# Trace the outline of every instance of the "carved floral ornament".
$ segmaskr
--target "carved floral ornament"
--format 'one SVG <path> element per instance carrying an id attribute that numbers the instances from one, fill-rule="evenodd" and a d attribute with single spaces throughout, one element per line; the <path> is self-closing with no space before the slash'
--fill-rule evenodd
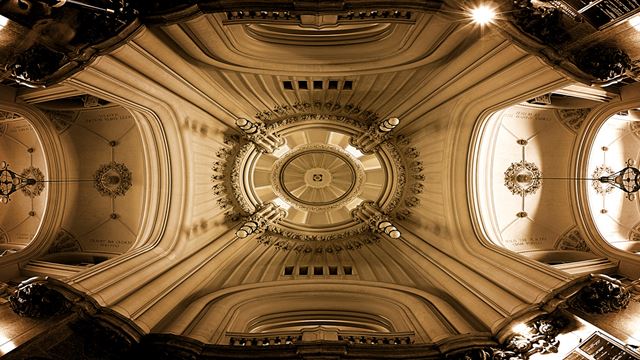
<path id="1" fill-rule="evenodd" d="M 125 164 L 112 161 L 110 163 L 101 165 L 94 174 L 94 186 L 99 193 L 103 196 L 108 196 L 114 198 L 120 196 L 124 196 L 127 191 L 132 185 L 132 174 Z"/>
<path id="2" fill-rule="evenodd" d="M 504 173 L 504 184 L 511 193 L 515 195 L 526 196 L 534 194 L 542 186 L 542 182 L 541 178 L 542 174 L 540 170 L 536 164 L 524 160 L 512 163 Z"/>
<path id="3" fill-rule="evenodd" d="M 272 110 L 260 112 L 252 119 L 235 120 L 242 135 L 227 143 L 215 154 L 219 159 L 213 163 L 212 187 L 216 202 L 225 210 L 227 219 L 231 221 L 243 220 L 243 237 L 256 232 L 260 243 L 280 249 L 302 252 L 335 252 L 358 249 L 364 245 L 374 243 L 376 238 L 370 231 L 383 236 L 400 235 L 392 222 L 396 219 L 407 219 L 411 214 L 410 208 L 418 205 L 420 201 L 417 195 L 423 191 L 424 169 L 419 153 L 406 137 L 388 135 L 399 122 L 396 118 L 379 119 L 377 114 L 349 105 L 316 102 L 277 106 Z M 253 226 L 250 216 L 265 206 L 245 179 L 253 179 L 254 165 L 262 157 L 277 151 L 276 159 L 271 169 L 269 185 L 279 201 L 283 201 L 296 210 L 320 213 L 345 206 L 359 199 L 366 176 L 360 160 L 340 146 L 313 142 L 302 144 L 292 149 L 278 150 L 283 143 L 283 137 L 311 128 L 322 123 L 322 129 L 352 138 L 351 146 L 359 147 L 356 140 L 369 131 L 382 133 L 365 138 L 367 146 L 386 169 L 385 174 L 394 180 L 381 186 L 387 186 L 386 195 L 376 207 L 385 218 L 384 227 L 373 229 L 360 219 L 352 215 L 347 221 L 332 229 L 305 231 L 305 223 L 291 223 L 289 218 L 281 217 L 260 226 Z M 319 155 L 330 165 L 327 169 L 321 166 L 305 168 L 303 156 L 312 160 Z M 300 184 L 309 190 L 306 194 L 299 188 Z"/>

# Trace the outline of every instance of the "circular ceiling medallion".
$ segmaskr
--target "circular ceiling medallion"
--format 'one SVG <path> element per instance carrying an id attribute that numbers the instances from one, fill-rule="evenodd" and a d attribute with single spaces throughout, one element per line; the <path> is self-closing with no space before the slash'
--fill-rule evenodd
<path id="1" fill-rule="evenodd" d="M 361 193 L 361 188 L 365 178 L 365 172 L 360 161 L 338 146 L 327 144 L 316 144 L 301 145 L 274 162 L 272 170 L 271 182 L 276 195 L 294 207 L 302 210 L 317 212 L 343 206 L 351 201 Z"/>
<path id="2" fill-rule="evenodd" d="M 504 175 L 505 186 L 515 195 L 525 196 L 533 194 L 542 186 L 542 179 L 541 181 L 542 174 L 537 165 L 533 163 L 522 160 L 522 161 L 516 163 L 512 163 L 505 172 Z"/>

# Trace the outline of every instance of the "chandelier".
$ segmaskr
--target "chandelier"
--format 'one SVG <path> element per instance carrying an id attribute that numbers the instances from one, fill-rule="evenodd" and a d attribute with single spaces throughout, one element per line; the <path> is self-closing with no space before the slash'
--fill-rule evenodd
<path id="1" fill-rule="evenodd" d="M 640 170 L 637 168 L 631 166 L 627 166 L 621 170 L 612 174 L 598 178 L 597 180 L 601 182 L 601 183 L 605 183 L 620 189 L 626 193 L 628 197 L 632 194 L 640 190 Z"/>
<path id="2" fill-rule="evenodd" d="M 113 162 L 102 165 L 94 174 L 92 179 L 70 179 L 46 180 L 40 171 L 35 172 L 26 170 L 21 174 L 16 173 L 9 168 L 9 164 L 5 161 L 0 161 L 0 203 L 6 204 L 11 200 L 10 196 L 17 191 L 22 189 L 26 193 L 34 192 L 28 190 L 35 190 L 37 194 L 46 183 L 70 183 L 93 182 L 96 189 L 101 195 L 114 198 L 119 196 L 123 196 L 132 185 L 132 175 L 128 168 L 124 164 Z M 40 184 L 40 189 L 24 189 L 28 186 L 34 186 Z"/>
<path id="3" fill-rule="evenodd" d="M 15 192 L 27 186 L 36 184 L 37 180 L 33 178 L 28 178 L 18 174 L 9 169 L 9 165 L 3 160 L 0 164 L 0 203 L 6 204 L 10 200 L 9 196 Z"/>

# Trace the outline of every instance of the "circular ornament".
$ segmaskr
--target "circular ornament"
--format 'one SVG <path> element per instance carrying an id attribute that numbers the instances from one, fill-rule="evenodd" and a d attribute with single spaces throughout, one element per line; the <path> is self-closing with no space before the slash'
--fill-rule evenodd
<path id="1" fill-rule="evenodd" d="M 95 187 L 102 196 L 108 196 L 114 198 L 120 196 L 124 196 L 126 192 L 132 185 L 132 174 L 126 166 L 122 163 L 117 163 L 112 161 L 108 164 L 104 164 L 94 173 Z"/>
<path id="2" fill-rule="evenodd" d="M 504 173 L 504 185 L 510 190 L 512 194 L 522 196 L 527 196 L 535 193 L 542 185 L 542 179 L 541 181 L 542 174 L 538 167 L 533 163 L 522 160 L 521 162 L 512 163 Z"/>
<path id="3" fill-rule="evenodd" d="M 275 194 L 295 208 L 307 211 L 318 212 L 343 206 L 351 201 L 361 193 L 361 188 L 366 176 L 364 169 L 360 161 L 340 147 L 329 144 L 316 144 L 318 143 L 299 146 L 285 155 L 274 163 L 272 169 L 271 183 Z"/>

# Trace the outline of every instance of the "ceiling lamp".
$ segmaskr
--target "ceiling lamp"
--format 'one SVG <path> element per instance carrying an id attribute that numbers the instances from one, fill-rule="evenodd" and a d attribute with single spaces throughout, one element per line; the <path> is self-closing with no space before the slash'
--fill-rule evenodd
<path id="1" fill-rule="evenodd" d="M 9 196 L 15 192 L 29 185 L 35 185 L 37 181 L 32 178 L 28 178 L 21 176 L 9 169 L 9 165 L 3 160 L 0 164 L 0 203 L 6 204 L 10 200 Z"/>
<path id="2" fill-rule="evenodd" d="M 603 176 L 598 179 L 601 183 L 605 183 L 620 189 L 629 195 L 636 192 L 640 189 L 640 170 L 634 167 L 628 166 L 621 170 L 607 176 Z"/>
<path id="3" fill-rule="evenodd" d="M 616 172 L 610 174 L 597 177 L 595 174 L 588 178 L 554 177 L 544 177 L 535 164 L 525 162 L 513 163 L 505 173 L 505 184 L 511 191 L 514 194 L 525 196 L 534 193 L 541 185 L 541 180 L 578 180 L 595 181 L 604 184 L 608 184 L 623 191 L 629 200 L 633 200 L 635 196 L 634 194 L 640 190 L 640 170 L 633 166 L 633 160 L 629 159 L 626 164 L 626 167 Z"/>
<path id="4" fill-rule="evenodd" d="M 496 14 L 495 9 L 485 4 L 483 4 L 469 10 L 472 21 L 480 25 L 485 25 L 491 23 L 495 20 Z"/>
<path id="5" fill-rule="evenodd" d="M 93 179 L 63 179 L 45 180 L 43 174 L 39 169 L 31 167 L 19 174 L 12 171 L 6 161 L 0 161 L 0 203 L 6 204 L 11 200 L 10 196 L 17 191 L 22 189 L 24 192 L 33 194 L 35 189 L 24 189 L 28 186 L 40 187 L 37 193 L 44 187 L 44 183 L 69 183 L 92 182 L 96 190 L 102 195 L 114 198 L 124 195 L 132 185 L 132 174 L 124 163 L 117 163 L 114 161 L 100 166 L 93 175 Z"/>

